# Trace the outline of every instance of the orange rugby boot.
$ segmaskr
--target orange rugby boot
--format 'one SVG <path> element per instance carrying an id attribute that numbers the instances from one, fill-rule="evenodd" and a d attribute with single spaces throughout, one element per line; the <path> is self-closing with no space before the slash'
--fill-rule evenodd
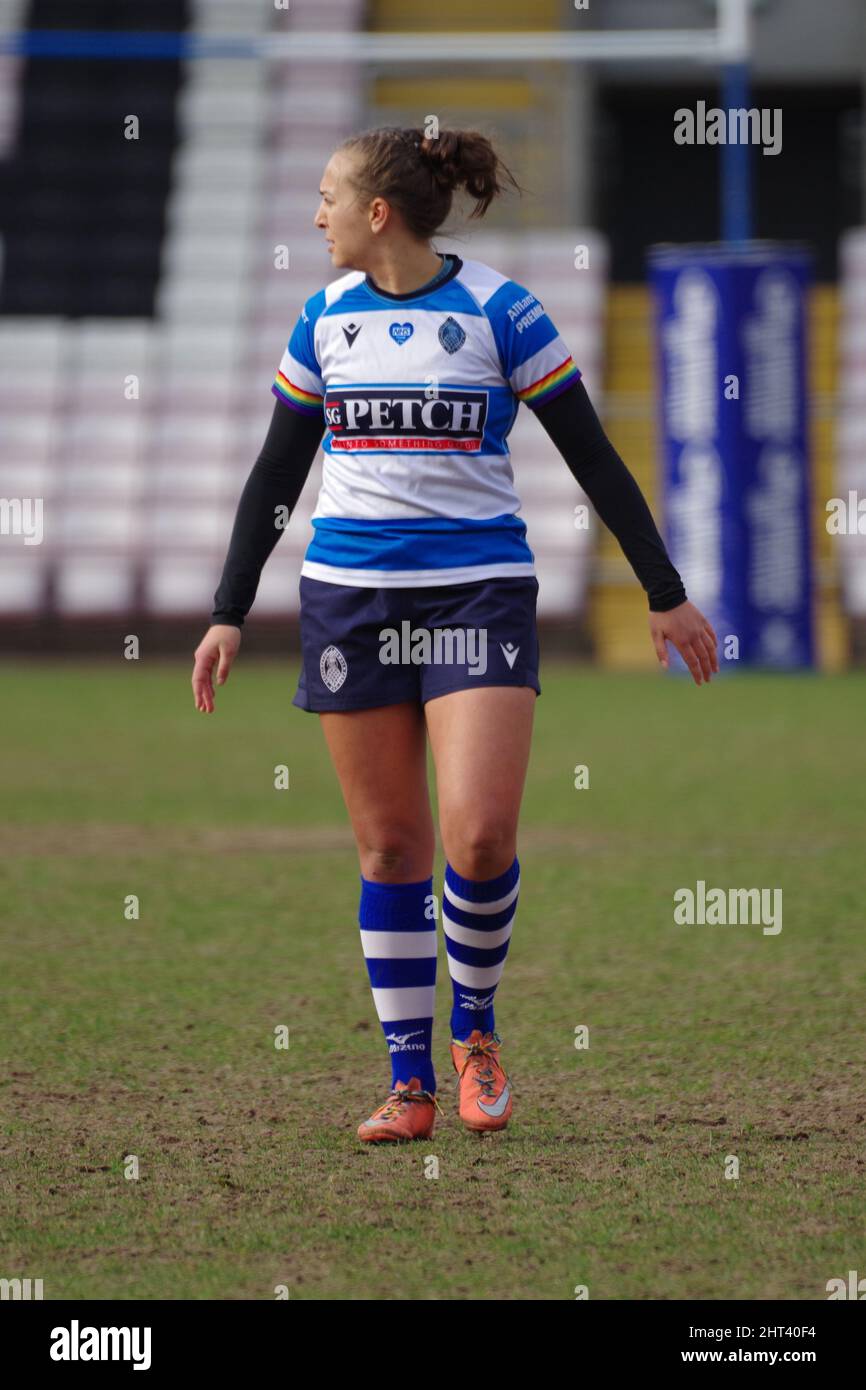
<path id="1" fill-rule="evenodd" d="M 364 1141 L 403 1141 L 429 1138 L 433 1132 L 436 1108 L 441 1110 L 434 1094 L 422 1088 L 418 1078 L 412 1077 L 408 1083 L 397 1081 L 387 1101 L 375 1110 L 370 1118 L 362 1122 L 357 1131 L 359 1138 Z"/>
<path id="2" fill-rule="evenodd" d="M 464 1042 L 451 1039 L 451 1055 L 458 1077 L 459 1117 L 467 1128 L 478 1133 L 500 1130 L 506 1127 L 513 1108 L 510 1082 L 499 1061 L 499 1047 L 502 1039 L 494 1031 L 483 1034 L 476 1028 Z"/>

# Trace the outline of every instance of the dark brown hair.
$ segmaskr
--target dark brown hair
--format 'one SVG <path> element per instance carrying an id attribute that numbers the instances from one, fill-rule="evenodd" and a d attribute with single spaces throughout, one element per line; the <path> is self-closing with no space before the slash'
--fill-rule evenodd
<path id="1" fill-rule="evenodd" d="M 434 137 L 427 137 L 423 128 L 382 127 L 350 136 L 338 148 L 358 157 L 351 179 L 361 199 L 370 200 L 379 195 L 400 211 L 409 230 L 420 239 L 429 239 L 442 225 L 450 213 L 454 190 L 461 187 L 476 201 L 469 217 L 480 218 L 486 212 L 493 198 L 502 193 L 506 182 L 520 192 L 520 186 L 485 135 L 475 130 L 447 130 Z"/>

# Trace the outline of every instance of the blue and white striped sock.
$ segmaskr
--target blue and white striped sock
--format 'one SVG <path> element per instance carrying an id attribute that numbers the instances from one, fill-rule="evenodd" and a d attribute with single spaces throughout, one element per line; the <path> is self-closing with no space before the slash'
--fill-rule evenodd
<path id="1" fill-rule="evenodd" d="M 437 941 L 435 917 L 429 904 L 432 897 L 432 877 L 422 882 L 406 884 L 381 884 L 361 878 L 362 887 L 359 914 L 360 935 L 377 1012 L 388 1044 L 392 1065 L 392 1088 L 398 1080 L 407 1084 L 413 1076 L 419 1078 L 422 1088 L 435 1093 L 436 1083 L 431 1053 L 435 994 Z"/>
<path id="2" fill-rule="evenodd" d="M 494 1030 L 494 995 L 504 968 L 518 898 L 520 878 L 519 862 L 515 856 L 512 866 L 502 874 L 487 881 L 474 881 L 459 876 L 450 865 L 446 864 L 443 909 L 443 922 L 453 994 L 451 1029 L 453 1039 L 464 1041 L 476 1027 L 483 1034 Z"/>

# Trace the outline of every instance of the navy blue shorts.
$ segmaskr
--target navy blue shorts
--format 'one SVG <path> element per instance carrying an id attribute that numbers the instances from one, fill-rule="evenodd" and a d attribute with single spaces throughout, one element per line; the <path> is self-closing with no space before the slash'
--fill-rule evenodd
<path id="1" fill-rule="evenodd" d="M 541 693 L 538 677 L 539 651 L 536 624 L 537 578 L 496 578 L 463 584 L 410 588 L 369 588 L 333 584 L 302 576 L 299 584 L 302 669 L 293 704 L 309 712 L 344 711 L 390 705 L 407 701 L 423 702 L 451 692 L 483 686 L 528 686 Z"/>

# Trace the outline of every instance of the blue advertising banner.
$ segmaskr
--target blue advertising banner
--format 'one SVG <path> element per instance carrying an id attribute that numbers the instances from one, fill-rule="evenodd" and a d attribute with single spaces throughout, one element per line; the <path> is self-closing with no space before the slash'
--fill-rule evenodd
<path id="1" fill-rule="evenodd" d="M 662 477 L 662 524 L 672 559 L 681 573 L 689 598 L 707 615 L 720 640 L 720 662 L 786 668 L 811 667 L 814 657 L 805 322 L 812 261 L 807 250 L 773 243 L 744 243 L 653 247 L 649 254 L 651 283 L 655 296 Z"/>

